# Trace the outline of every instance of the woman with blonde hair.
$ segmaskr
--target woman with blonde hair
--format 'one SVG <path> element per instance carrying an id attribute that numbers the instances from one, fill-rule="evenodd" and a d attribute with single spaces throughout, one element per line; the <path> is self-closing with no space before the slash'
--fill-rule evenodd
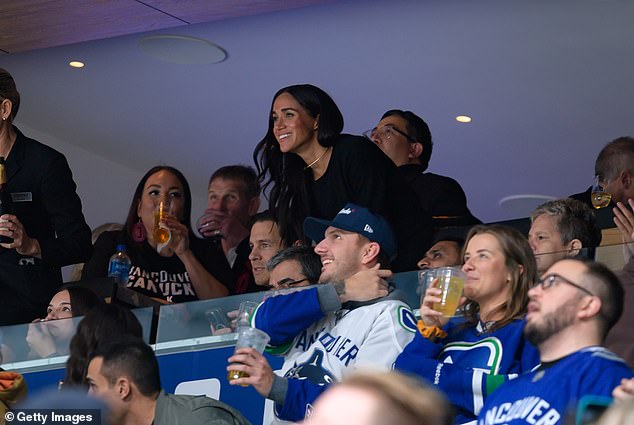
<path id="1" fill-rule="evenodd" d="M 421 376 L 439 387 L 456 409 L 456 423 L 467 423 L 475 419 L 487 395 L 505 381 L 533 368 L 539 363 L 539 356 L 536 348 L 523 338 L 524 318 L 528 303 L 528 291 L 537 278 L 535 260 L 527 241 L 521 233 L 509 227 L 498 225 L 479 225 L 472 228 L 467 237 L 463 255 L 464 261 L 462 269 L 466 276 L 462 299 L 464 316 L 450 319 L 432 308 L 433 303 L 440 301 L 440 289 L 433 287 L 427 289 L 421 308 L 420 331 L 397 359 L 394 367 Z"/>

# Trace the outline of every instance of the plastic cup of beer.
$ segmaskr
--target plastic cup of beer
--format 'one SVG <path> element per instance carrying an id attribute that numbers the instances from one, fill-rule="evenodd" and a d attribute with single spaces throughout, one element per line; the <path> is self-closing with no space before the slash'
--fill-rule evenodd
<path id="1" fill-rule="evenodd" d="M 434 269 L 421 270 L 418 274 L 418 281 L 419 285 L 416 293 L 420 296 L 420 300 L 421 304 L 426 292 L 426 291 L 432 284 L 434 279 L 436 279 L 438 268 L 432 268 Z"/>
<path id="2" fill-rule="evenodd" d="M 153 233 L 154 239 L 157 245 L 163 245 L 168 243 L 171 237 L 171 233 L 169 229 L 163 222 L 170 214 L 170 210 L 171 204 L 165 201 L 160 201 L 157 205 L 154 212 L 154 222 Z"/>
<path id="3" fill-rule="evenodd" d="M 441 289 L 440 302 L 433 302 L 432 309 L 442 313 L 444 317 L 453 317 L 455 314 L 461 298 L 466 277 L 465 273 L 459 267 L 443 267 L 437 269 L 436 274 L 437 282 L 436 287 Z"/>
<path id="4" fill-rule="evenodd" d="M 270 337 L 264 332 L 258 329 L 250 327 L 243 327 L 238 330 L 238 337 L 234 352 L 241 348 L 252 348 L 261 353 L 263 353 L 266 346 L 270 339 Z M 250 376 L 245 372 L 230 369 L 228 373 L 228 381 Z M 246 387 L 247 385 L 242 385 Z"/>

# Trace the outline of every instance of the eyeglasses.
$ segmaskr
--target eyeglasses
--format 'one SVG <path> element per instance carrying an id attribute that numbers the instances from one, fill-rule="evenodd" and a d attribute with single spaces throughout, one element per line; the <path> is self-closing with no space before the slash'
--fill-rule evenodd
<path id="1" fill-rule="evenodd" d="M 379 128 L 374 128 L 370 130 L 363 132 L 364 136 L 372 141 L 379 140 L 386 142 L 398 134 L 406 138 L 409 142 L 414 143 L 418 143 L 417 141 L 404 132 L 399 130 L 392 126 L 386 125 Z"/>
<path id="2" fill-rule="evenodd" d="M 591 296 L 595 295 L 587 289 L 580 285 L 573 282 L 558 274 L 550 274 L 539 279 L 533 286 L 534 287 L 541 286 L 542 290 L 546 290 L 551 287 L 556 286 L 561 282 L 566 283 L 582 291 Z"/>
<path id="3" fill-rule="evenodd" d="M 281 287 L 285 287 L 285 288 L 293 286 L 308 280 L 309 279 L 305 278 L 298 280 L 294 280 L 290 278 L 284 278 L 286 279 L 281 279 L 277 284 L 277 286 Z"/>

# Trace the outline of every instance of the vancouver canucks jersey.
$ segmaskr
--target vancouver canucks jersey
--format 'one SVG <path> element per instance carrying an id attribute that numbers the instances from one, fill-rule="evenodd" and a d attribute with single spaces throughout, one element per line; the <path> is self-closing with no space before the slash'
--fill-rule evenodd
<path id="1" fill-rule="evenodd" d="M 547 368 L 541 367 L 533 371 L 503 385 L 487 399 L 478 417 L 478 425 L 509 424 L 530 424 L 551 425 L 563 423 L 569 409 L 574 409 L 578 401 L 585 396 L 611 396 L 612 391 L 620 382 L 622 378 L 630 378 L 634 375 L 624 361 L 604 347 L 595 347 L 586 348 L 569 355 Z"/>
<path id="2" fill-rule="evenodd" d="M 347 306 L 334 312 L 322 313 L 316 287 L 306 290 L 269 298 L 256 309 L 252 325 L 270 334 L 273 349 L 268 352 L 285 355 L 285 361 L 279 373 L 288 379 L 288 388 L 283 405 L 276 405 L 276 413 L 280 419 L 296 421 L 303 419 L 318 395 L 325 390 L 328 384 L 340 380 L 348 369 L 365 366 L 389 370 L 398 355 L 411 340 L 416 331 L 413 313 L 403 301 L 386 297 L 377 302 L 356 306 Z"/>
<path id="3" fill-rule="evenodd" d="M 474 421 L 483 404 L 485 398 L 505 381 L 516 377 L 520 374 L 529 371 L 539 364 L 539 355 L 535 347 L 524 339 L 522 333 L 525 321 L 516 320 L 490 333 L 483 332 L 482 324 L 466 327 L 462 318 L 454 318 L 445 327 L 448 336 L 438 343 L 433 343 L 418 333 L 397 359 L 395 363 L 395 368 L 421 376 L 441 389 L 456 410 L 455 423 L 462 424 Z"/>

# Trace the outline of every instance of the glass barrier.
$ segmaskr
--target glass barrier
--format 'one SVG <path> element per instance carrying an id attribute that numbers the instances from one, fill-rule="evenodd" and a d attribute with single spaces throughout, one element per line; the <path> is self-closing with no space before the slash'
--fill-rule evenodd
<path id="1" fill-rule="evenodd" d="M 241 317 L 243 321 L 261 301 L 267 297 L 308 289 L 313 286 L 267 291 L 193 302 L 161 306 L 159 315 L 158 328 L 155 348 L 157 352 L 180 350 L 184 347 L 199 346 L 204 345 L 223 346 L 232 345 L 237 337 L 235 332 L 241 318 L 240 314 L 246 306 L 246 316 Z"/>
<path id="2" fill-rule="evenodd" d="M 70 340 L 74 335 L 77 327 L 83 316 L 73 317 L 73 318 L 44 321 L 0 327 L 0 351 L 2 368 L 6 370 L 45 369 L 62 365 L 67 361 Z M 132 311 L 142 324 L 144 341 L 149 342 L 150 338 L 152 318 L 152 308 L 133 309 Z"/>

